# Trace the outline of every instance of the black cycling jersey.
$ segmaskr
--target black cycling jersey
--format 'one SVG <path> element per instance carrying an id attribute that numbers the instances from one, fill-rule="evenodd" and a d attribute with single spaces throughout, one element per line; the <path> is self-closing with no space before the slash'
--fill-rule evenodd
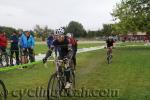
<path id="1" fill-rule="evenodd" d="M 114 42 L 114 40 L 112 39 L 107 39 L 106 42 L 107 43 L 107 47 L 112 47 Z"/>
<path id="2" fill-rule="evenodd" d="M 69 52 L 68 48 L 69 44 L 69 39 L 68 41 L 67 37 L 65 37 L 64 41 L 60 42 L 58 40 L 54 40 L 52 44 L 52 48 L 53 47 L 58 50 L 59 56 L 62 58 L 66 56 L 67 56 L 68 52 Z"/>

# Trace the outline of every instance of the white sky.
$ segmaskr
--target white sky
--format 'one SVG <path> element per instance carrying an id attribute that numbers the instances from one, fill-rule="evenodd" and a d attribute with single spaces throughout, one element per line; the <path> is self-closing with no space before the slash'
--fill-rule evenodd
<path id="1" fill-rule="evenodd" d="M 112 21 L 112 17 L 110 13 L 115 6 L 120 0 L 0 0 L 0 25 L 3 26 L 8 26 L 18 28 L 29 29 L 33 29 L 36 24 L 38 24 L 42 26 L 48 25 L 48 27 L 53 29 L 68 25 L 69 22 L 73 20 L 82 23 L 85 29 L 88 30 L 96 30 L 100 28 L 101 28 L 103 23 L 111 23 Z"/>

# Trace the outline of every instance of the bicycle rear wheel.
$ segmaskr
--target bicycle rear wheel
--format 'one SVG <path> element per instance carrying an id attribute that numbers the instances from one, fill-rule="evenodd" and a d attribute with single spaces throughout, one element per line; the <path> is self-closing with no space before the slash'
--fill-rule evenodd
<path id="1" fill-rule="evenodd" d="M 0 80 L 0 100 L 6 100 L 7 98 L 7 91 L 5 86 L 3 82 Z"/>

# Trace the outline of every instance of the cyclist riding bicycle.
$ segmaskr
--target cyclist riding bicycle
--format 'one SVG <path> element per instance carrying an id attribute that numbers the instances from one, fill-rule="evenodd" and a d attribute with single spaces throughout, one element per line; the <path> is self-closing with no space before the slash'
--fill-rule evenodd
<path id="1" fill-rule="evenodd" d="M 47 52 L 45 57 L 43 58 L 43 62 L 44 64 L 47 60 L 49 56 L 50 57 L 52 53 L 52 51 L 56 48 L 58 52 L 58 56 L 59 54 L 58 59 L 58 60 L 62 60 L 66 58 L 66 57 L 70 59 L 72 58 L 69 57 L 70 53 L 71 51 L 72 53 L 71 45 L 67 37 L 67 36 L 64 35 L 64 29 L 62 28 L 58 29 L 57 29 L 54 34 L 56 39 L 54 40 L 51 46 Z M 66 89 L 71 87 L 70 78 L 70 72 L 66 70 L 65 71 L 66 81 L 66 85 L 65 87 Z M 60 68 L 56 68 L 58 69 L 56 70 L 61 72 L 62 69 Z"/>
<path id="2" fill-rule="evenodd" d="M 106 39 L 107 48 L 110 53 L 112 54 L 112 50 L 114 42 L 114 41 L 113 37 L 109 36 L 108 39 Z"/>

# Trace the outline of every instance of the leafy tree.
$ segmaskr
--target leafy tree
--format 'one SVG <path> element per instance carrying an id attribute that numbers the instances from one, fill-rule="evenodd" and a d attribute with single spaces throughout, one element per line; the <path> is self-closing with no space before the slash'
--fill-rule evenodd
<path id="1" fill-rule="evenodd" d="M 53 32 L 53 30 L 48 28 L 48 26 L 42 27 L 39 26 L 41 25 L 36 25 L 34 29 L 35 33 L 35 36 L 39 38 L 42 38 L 42 41 L 45 41 L 45 38 L 47 38 L 49 34 Z"/>
<path id="2" fill-rule="evenodd" d="M 112 35 L 112 25 L 110 24 L 103 24 L 103 26 L 102 31 L 101 29 L 102 34 L 106 36 L 107 34 L 107 36 Z"/>
<path id="3" fill-rule="evenodd" d="M 80 22 L 71 21 L 68 26 L 67 26 L 65 31 L 67 32 L 65 33 L 74 33 L 75 38 L 76 37 L 81 37 L 79 36 L 84 37 L 85 37 L 87 33 L 86 32 L 82 24 L 78 23 Z"/>
<path id="4" fill-rule="evenodd" d="M 116 25 L 113 27 L 117 29 L 116 30 L 121 31 L 121 33 L 128 32 L 132 32 L 143 31 L 148 32 L 146 31 L 150 30 L 150 2 L 149 0 L 122 0 L 121 3 L 117 4 L 115 9 L 113 11 L 112 15 L 116 21 L 118 21 L 117 25 Z M 118 29 L 119 27 L 119 30 Z"/>
<path id="5" fill-rule="evenodd" d="M 10 37 L 15 30 L 16 32 L 16 29 L 10 27 L 0 26 L 0 30 L 6 33 L 7 37 Z"/>

